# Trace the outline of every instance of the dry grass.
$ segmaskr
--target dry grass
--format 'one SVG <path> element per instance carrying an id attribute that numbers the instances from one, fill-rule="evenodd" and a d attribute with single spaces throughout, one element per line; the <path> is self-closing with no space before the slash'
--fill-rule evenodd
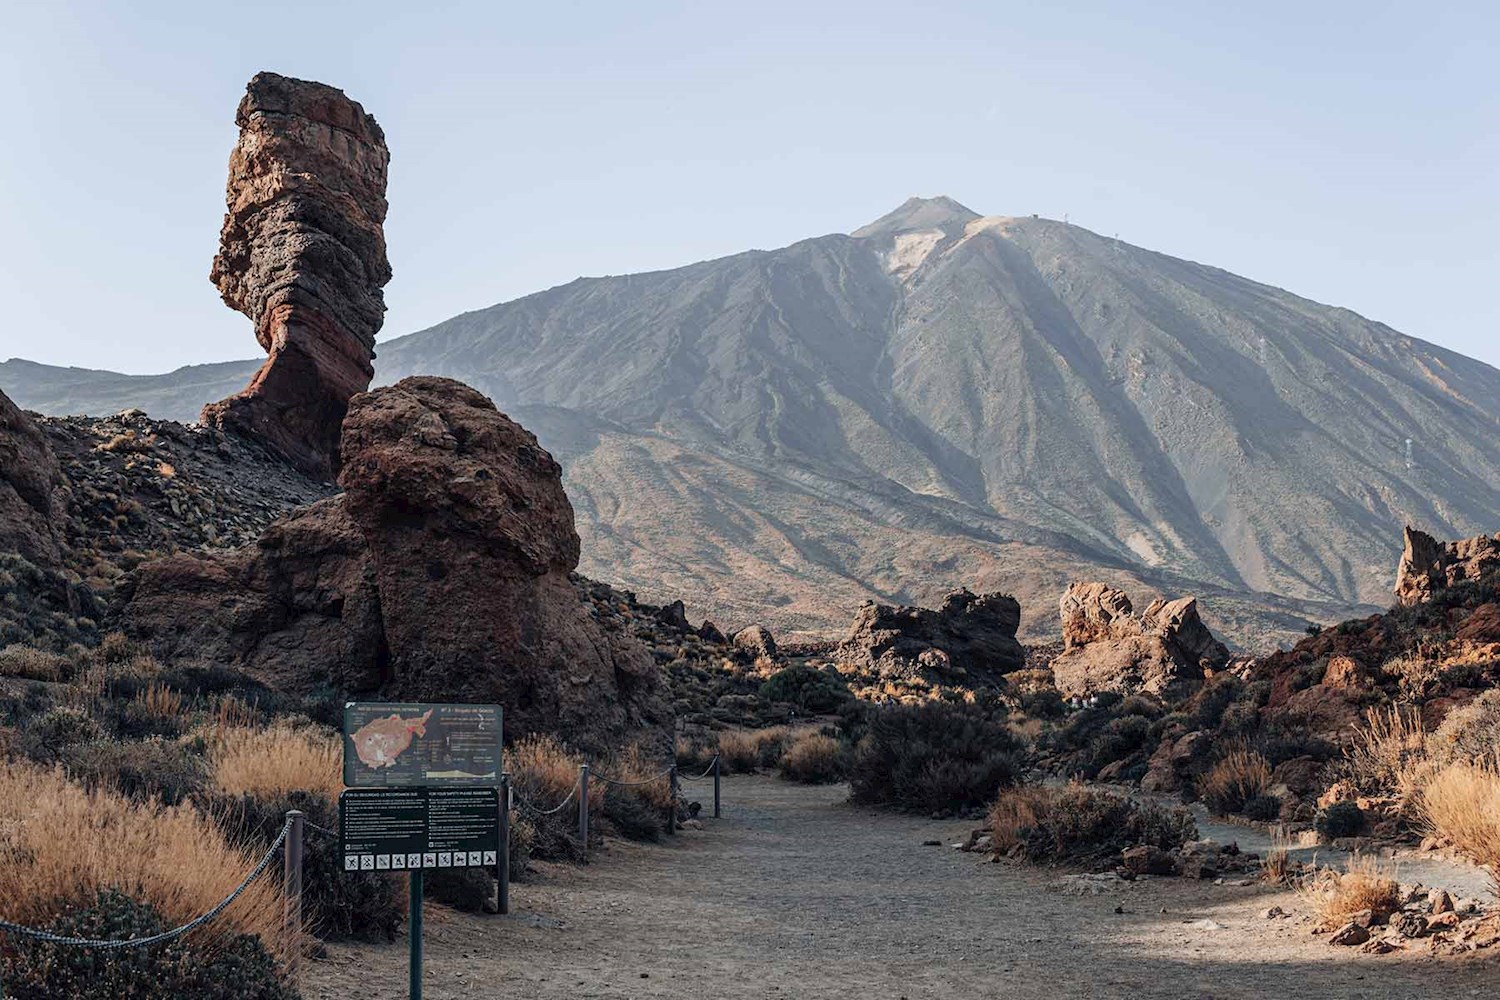
<path id="1" fill-rule="evenodd" d="M 342 750 L 340 738 L 313 728 L 276 725 L 265 729 L 234 728 L 211 731 L 209 751 L 212 788 L 230 795 L 249 795 L 259 798 L 276 798 L 299 790 L 316 794 L 335 804 L 343 788 L 342 771 Z"/>
<path id="2" fill-rule="evenodd" d="M 640 798 L 655 807 L 666 811 L 671 801 L 670 780 L 665 777 L 656 778 L 667 768 L 667 764 L 653 757 L 638 744 L 621 753 L 608 769 L 610 775 L 626 782 L 646 782 L 632 786 L 631 790 Z"/>
<path id="3" fill-rule="evenodd" d="M 1399 808 L 1404 813 L 1410 812 L 1432 770 L 1428 755 L 1427 736 L 1420 714 L 1413 709 L 1394 704 L 1385 709 L 1373 708 L 1367 711 L 1365 722 L 1357 727 L 1356 739 L 1346 751 L 1339 774 L 1362 793 L 1379 796 L 1394 795 L 1399 799 Z"/>
<path id="4" fill-rule="evenodd" d="M 161 719 L 180 719 L 186 711 L 187 701 L 181 692 L 161 684 L 152 682 L 135 700 L 150 717 Z"/>
<path id="5" fill-rule="evenodd" d="M 1419 811 L 1426 826 L 1434 833 L 1449 840 L 1460 850 L 1488 869 L 1496 889 L 1500 893 L 1500 752 L 1494 764 L 1461 763 L 1449 765 L 1436 773 L 1422 790 Z"/>
<path id="6" fill-rule="evenodd" d="M 1470 763 L 1488 758 L 1500 749 L 1500 689 L 1491 688 L 1469 703 L 1450 711 L 1439 726 L 1428 738 L 1428 753 L 1438 767 L 1454 763 Z"/>
<path id="7" fill-rule="evenodd" d="M 1238 750 L 1230 753 L 1216 763 L 1199 782 L 1199 793 L 1211 810 L 1221 815 L 1237 812 L 1254 799 L 1264 795 L 1271 785 L 1272 771 L 1265 757 L 1254 751 Z"/>
<path id="8" fill-rule="evenodd" d="M 1049 808 L 1053 797 L 1046 789 L 1034 786 L 1019 786 L 1002 791 L 990 808 L 988 815 L 988 824 L 993 850 L 1003 855 L 1020 844 L 1022 831 L 1036 827 Z"/>
<path id="9" fill-rule="evenodd" d="M 837 739 L 815 732 L 809 732 L 797 738 L 784 753 L 780 762 L 782 777 L 808 784 L 830 783 L 840 780 L 844 771 L 844 750 Z"/>
<path id="10" fill-rule="evenodd" d="M 1277 886 L 1284 886 L 1290 884 L 1292 869 L 1290 858 L 1291 842 L 1283 828 L 1278 828 L 1274 834 L 1271 848 L 1267 851 L 1262 863 L 1260 875 L 1261 881 Z"/>
<path id="11" fill-rule="evenodd" d="M 718 735 L 718 750 L 723 768 L 731 773 L 749 773 L 766 764 L 767 750 L 777 743 L 786 743 L 789 731 L 784 727 L 773 727 L 768 729 L 725 731 Z"/>
<path id="12" fill-rule="evenodd" d="M 573 753 L 554 737 L 546 735 L 534 735 L 516 742 L 507 752 L 507 766 L 512 776 L 512 785 L 518 797 L 542 809 L 550 809 L 567 796 L 578 782 L 580 766 L 585 762 L 581 756 Z M 589 799 L 591 812 L 602 808 L 606 788 L 603 782 L 591 782 Z"/>
<path id="13" fill-rule="evenodd" d="M 137 803 L 104 789 L 88 792 L 66 780 L 62 773 L 13 763 L 0 770 L 0 915 L 29 926 L 44 926 L 69 909 L 91 905 L 100 891 L 111 886 L 153 906 L 169 925 L 182 924 L 206 912 L 227 896 L 251 870 L 260 857 L 227 842 L 212 820 L 191 808 L 170 808 L 150 803 Z M 205 948 L 228 931 L 258 935 L 273 954 L 286 955 L 281 929 L 284 901 L 274 874 L 255 883 L 210 926 L 194 935 Z"/>
<path id="14" fill-rule="evenodd" d="M 0 676 L 51 682 L 60 681 L 64 676 L 69 662 L 63 657 L 24 645 L 13 644 L 0 649 Z"/>
<path id="15" fill-rule="evenodd" d="M 1310 908 L 1319 927 L 1328 931 L 1337 930 L 1357 914 L 1367 910 L 1378 916 L 1388 916 L 1400 909 L 1400 889 L 1390 871 L 1368 855 L 1350 858 L 1345 873 L 1321 870 L 1297 886 L 1297 893 Z"/>
<path id="16" fill-rule="evenodd" d="M 254 728 L 259 720 L 259 712 L 257 706 L 249 705 L 232 695 L 218 695 L 212 700 L 211 707 L 214 727 L 218 730 L 225 730 L 243 728 Z"/>

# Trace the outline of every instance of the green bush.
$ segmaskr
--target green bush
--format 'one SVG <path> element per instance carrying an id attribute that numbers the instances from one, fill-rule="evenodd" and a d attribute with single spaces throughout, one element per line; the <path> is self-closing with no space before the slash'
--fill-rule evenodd
<path id="1" fill-rule="evenodd" d="M 655 842 L 659 841 L 665 829 L 665 808 L 658 808 L 628 787 L 610 786 L 605 793 L 602 811 L 603 816 L 621 836 L 631 840 Z"/>
<path id="2" fill-rule="evenodd" d="M 837 711 L 851 696 L 844 681 L 835 674 L 800 665 L 794 665 L 776 672 L 761 685 L 760 696 L 767 701 L 791 703 L 803 714 L 822 714 Z"/>
<path id="3" fill-rule="evenodd" d="M 307 828 L 304 846 L 303 916 L 310 931 L 324 939 L 393 940 L 406 915 L 404 878 L 390 873 L 345 871 L 337 837 Z M 264 849 L 279 834 L 289 810 L 302 810 L 307 822 L 327 830 L 338 830 L 337 809 L 320 797 L 303 791 L 270 800 L 247 796 L 212 796 L 203 801 L 204 807 L 231 839 L 244 839 Z"/>
<path id="4" fill-rule="evenodd" d="M 1360 835 L 1365 831 L 1367 823 L 1365 814 L 1354 801 L 1339 801 L 1331 804 L 1317 813 L 1314 822 L 1315 830 L 1322 839 L 1327 840 Z"/>
<path id="5" fill-rule="evenodd" d="M 867 733 L 856 748 L 850 767 L 851 796 L 856 803 L 886 805 L 935 813 L 949 813 L 983 806 L 1001 789 L 1017 779 L 1019 743 L 1004 725 L 1004 717 L 972 705 L 928 701 L 920 704 L 887 706 L 870 716 Z"/>
<path id="6" fill-rule="evenodd" d="M 90 788 L 102 787 L 111 788 L 135 799 L 159 799 L 169 805 L 177 805 L 203 789 L 208 773 L 203 757 L 179 743 L 154 738 L 141 741 L 123 742 L 101 740 L 67 746 L 58 755 L 70 778 Z"/>
<path id="7" fill-rule="evenodd" d="M 67 708 L 51 708 L 26 724 L 21 733 L 18 747 L 25 756 L 40 763 L 49 764 L 57 762 L 68 747 L 98 740 L 103 734 L 98 724 L 85 714 Z"/>
<path id="8" fill-rule="evenodd" d="M 227 937 L 210 932 L 153 946 L 104 950 L 53 945 L 10 937 L 4 976 L 5 996 L 17 1000 L 150 1000 L 297 1000 L 296 988 L 280 981 L 277 964 L 257 938 L 246 935 Z M 167 929 L 153 908 L 112 889 L 101 892 L 94 906 L 62 916 L 45 929 L 59 935 L 103 939 L 151 936 Z"/>

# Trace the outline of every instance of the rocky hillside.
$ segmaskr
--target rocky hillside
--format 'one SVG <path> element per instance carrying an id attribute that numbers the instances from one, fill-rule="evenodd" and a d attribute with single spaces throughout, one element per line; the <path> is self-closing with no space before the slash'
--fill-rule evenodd
<path id="1" fill-rule="evenodd" d="M 1444 537 L 1472 535 L 1500 524 L 1500 371 L 1356 316 L 1212 268 L 1157 254 L 1050 219 L 986 217 L 944 199 L 913 199 L 868 227 L 658 273 L 580 280 L 380 345 L 377 383 L 425 372 L 460 378 L 492 396 L 562 461 L 587 555 L 582 569 L 662 600 L 678 597 L 720 621 L 827 630 L 863 599 L 933 606 L 955 585 L 1015 593 L 1023 605 L 1022 635 L 1055 632 L 1055 599 L 1072 579 L 1102 579 L 1139 597 L 1195 592 L 1216 632 L 1253 648 L 1388 600 L 1400 526 L 1411 522 Z M 24 406 L 88 408 L 91 393 L 116 406 L 125 388 L 95 373 L 71 382 L 54 371 L 17 382 L 15 362 L 0 369 L 0 385 Z M 131 389 L 146 407 L 216 373 L 190 368 Z"/>

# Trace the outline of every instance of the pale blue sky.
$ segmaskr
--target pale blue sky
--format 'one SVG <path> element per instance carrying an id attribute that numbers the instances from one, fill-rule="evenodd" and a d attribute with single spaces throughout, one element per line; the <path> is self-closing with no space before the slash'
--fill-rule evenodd
<path id="1" fill-rule="evenodd" d="M 914 194 L 949 194 L 983 214 L 1042 214 L 1278 285 L 1500 365 L 1496 171 L 1500 158 L 1500 90 L 1494 81 L 1500 21 L 1492 4 L 1105 2 L 1001 3 L 618 3 L 2 3 L 0 17 L 0 271 L 0 356 L 139 372 L 258 354 L 249 322 L 223 306 L 206 278 L 219 228 L 234 109 L 248 77 L 261 68 L 339 85 L 380 119 L 392 146 L 388 338 L 582 275 L 650 270 L 860 226 Z"/>

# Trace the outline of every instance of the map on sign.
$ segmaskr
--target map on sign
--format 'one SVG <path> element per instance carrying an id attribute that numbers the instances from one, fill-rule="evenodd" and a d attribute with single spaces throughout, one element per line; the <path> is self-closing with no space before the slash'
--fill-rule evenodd
<path id="1" fill-rule="evenodd" d="M 501 763 L 501 709 L 492 705 L 390 703 L 348 703 L 344 711 L 344 784 L 350 788 L 487 785 L 498 785 Z"/>

